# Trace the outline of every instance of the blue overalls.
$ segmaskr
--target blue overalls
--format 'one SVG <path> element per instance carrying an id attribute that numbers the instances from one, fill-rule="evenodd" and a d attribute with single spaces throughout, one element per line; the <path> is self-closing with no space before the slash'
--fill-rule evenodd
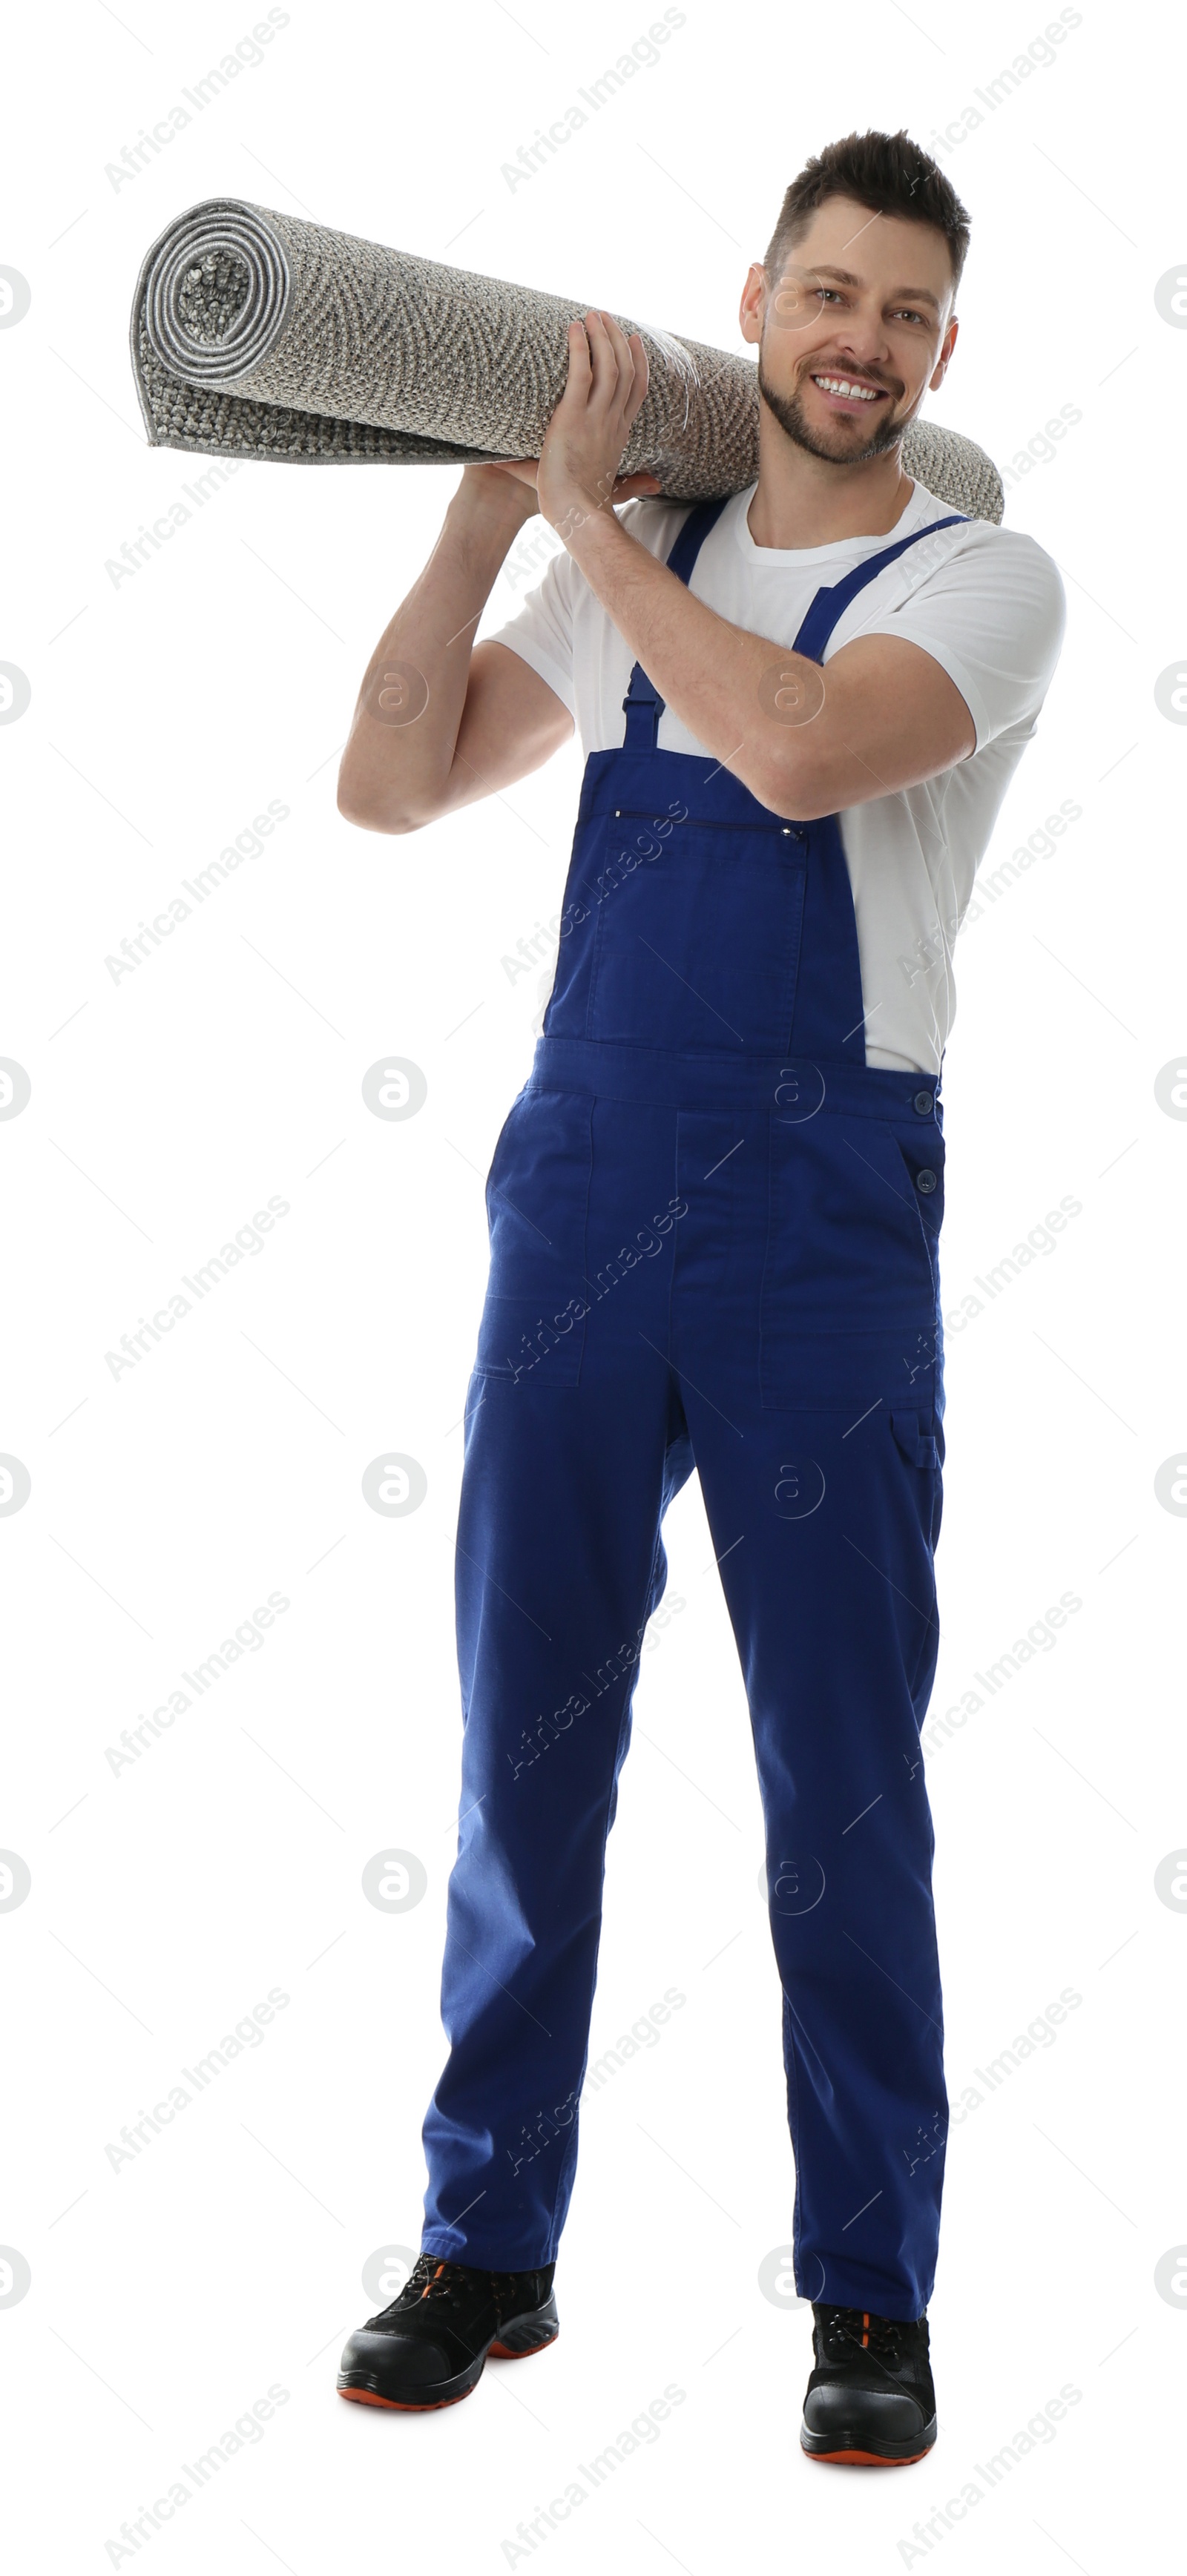
<path id="1" fill-rule="evenodd" d="M 934 1844 L 919 1739 L 937 1658 L 934 1552 L 941 1514 L 942 1382 L 938 1265 L 944 1160 L 937 1077 L 868 1067 L 855 914 L 837 816 L 789 823 L 710 757 L 657 749 L 661 698 L 636 662 L 625 701 L 625 744 L 588 756 L 566 890 L 557 974 L 531 1072 L 498 1137 L 486 1190 L 492 1261 L 468 1403 L 457 1553 L 457 1626 L 464 1720 L 458 1856 L 450 1880 L 441 2012 L 452 2049 L 426 2117 L 426 2252 L 484 2268 L 525 2271 L 553 2260 L 572 2189 L 600 1928 L 603 1870 L 644 1630 L 667 1581 L 662 1516 L 695 1464 L 744 1673 L 765 1819 L 770 1922 L 781 1981 L 789 2121 L 796 2165 L 795 2274 L 800 2295 L 913 2320 L 933 2291 L 947 2116 L 931 1869 Z M 793 648 L 817 662 L 849 601 L 931 527 L 884 548 L 813 599 Z M 724 501 L 694 506 L 668 559 L 684 582 Z"/>

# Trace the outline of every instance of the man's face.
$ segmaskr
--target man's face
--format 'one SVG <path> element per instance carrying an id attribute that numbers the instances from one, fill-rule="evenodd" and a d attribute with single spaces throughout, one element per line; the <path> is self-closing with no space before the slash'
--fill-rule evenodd
<path id="1" fill-rule="evenodd" d="M 807 233 L 788 251 L 781 277 L 769 280 L 762 266 L 752 266 L 740 306 L 743 334 L 759 347 L 759 390 L 785 432 L 797 445 L 826 460 L 847 464 L 876 456 L 895 446 L 929 388 L 941 383 L 958 331 L 950 313 L 953 290 L 950 257 L 943 234 L 931 226 L 879 214 L 839 196 L 818 210 Z"/>

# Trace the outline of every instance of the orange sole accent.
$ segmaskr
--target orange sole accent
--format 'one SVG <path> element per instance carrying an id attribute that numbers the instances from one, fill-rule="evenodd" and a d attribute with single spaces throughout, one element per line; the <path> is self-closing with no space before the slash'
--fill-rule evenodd
<path id="1" fill-rule="evenodd" d="M 462 2390 L 456 2397 L 430 2401 L 422 2405 L 389 2399 L 369 2390 L 358 2388 L 346 2388 L 336 2391 L 342 2398 L 393 2411 L 435 2411 L 460 2402 L 473 2393 L 472 2389 Z M 518 2359 L 548 2348 L 558 2339 L 555 2334 L 544 2342 L 520 2353 L 494 2343 L 488 2349 L 488 2357 Z"/>
<path id="2" fill-rule="evenodd" d="M 368 2390 L 347 2388 L 336 2391 L 341 2398 L 383 2408 L 389 2411 L 437 2411 L 442 2408 L 460 2402 L 473 2391 L 464 2390 L 455 2398 L 431 2401 L 422 2407 L 388 2399 Z"/>
<path id="3" fill-rule="evenodd" d="M 900 2466 L 913 2464 L 930 2455 L 927 2450 L 897 2460 L 859 2450 L 841 2450 L 830 2453 L 805 2451 L 803 2456 L 808 2459 L 828 2463 L 855 2464 L 888 2467 Z"/>

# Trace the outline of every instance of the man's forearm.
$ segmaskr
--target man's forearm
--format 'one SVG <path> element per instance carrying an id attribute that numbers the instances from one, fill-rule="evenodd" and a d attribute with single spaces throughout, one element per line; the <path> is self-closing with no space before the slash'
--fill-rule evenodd
<path id="1" fill-rule="evenodd" d="M 338 806 L 350 818 L 391 826 L 432 809 L 449 775 L 465 703 L 474 633 L 510 546 L 535 505 L 527 487 L 508 478 L 477 491 L 462 477 L 427 565 L 388 625 L 367 666 L 339 771 Z"/>
<path id="2" fill-rule="evenodd" d="M 691 734 L 747 785 L 759 800 L 777 810 L 792 781 L 789 734 L 799 730 L 786 694 L 800 689 L 800 721 L 806 721 L 822 696 L 819 667 L 781 645 L 735 626 L 698 601 L 683 582 L 624 530 L 611 509 L 602 507 L 557 528 L 589 585 L 666 702 Z M 764 706 L 763 695 L 772 696 L 783 679 L 784 711 Z"/>
<path id="3" fill-rule="evenodd" d="M 569 370 L 564 392 L 548 426 L 536 472 L 540 506 L 626 643 L 686 730 L 772 813 L 806 822 L 924 783 L 973 754 L 978 736 L 970 705 L 939 659 L 906 636 L 875 631 L 854 637 L 830 659 L 827 686 L 820 665 L 786 645 L 738 627 L 717 615 L 619 525 L 613 513 L 614 478 L 647 386 L 646 356 L 639 333 L 627 337 L 611 316 L 593 311 L 569 329 Z"/>

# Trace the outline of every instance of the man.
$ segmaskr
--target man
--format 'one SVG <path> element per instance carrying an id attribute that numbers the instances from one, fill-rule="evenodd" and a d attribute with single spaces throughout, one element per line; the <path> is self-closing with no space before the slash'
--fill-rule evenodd
<path id="1" fill-rule="evenodd" d="M 765 261 L 748 271 L 740 327 L 760 356 L 758 483 L 724 503 L 656 505 L 654 476 L 615 477 L 647 381 L 643 345 L 598 311 L 569 327 L 569 376 L 537 461 L 465 468 L 436 550 L 371 660 L 341 772 L 340 810 L 366 829 L 409 832 L 534 770 L 578 727 L 588 753 L 551 998 L 532 1071 L 498 1138 L 488 1186 L 492 1265 L 468 1407 L 456 1582 L 464 1730 L 459 1850 L 450 1885 L 442 2012 L 452 2049 L 424 2124 L 429 2176 L 422 2254 L 401 2297 L 348 2341 L 337 2386 L 347 2398 L 407 2408 L 451 2403 L 474 2387 L 487 2355 L 535 2351 L 557 2334 L 552 2271 L 573 2182 L 604 1869 L 643 1630 L 664 1589 L 663 1510 L 696 1465 L 746 1680 L 766 1821 L 772 1933 L 784 1992 L 784 2049 L 796 2173 L 795 2281 L 814 2309 L 814 2354 L 800 2442 L 813 2458 L 882 2464 L 920 2459 L 936 2438 L 926 2312 L 934 2278 L 947 2114 L 931 1872 L 933 1839 L 919 1746 L 938 1645 L 933 1572 L 943 1453 L 937 1251 L 944 1166 L 938 1079 L 953 1006 L 950 949 L 1001 799 L 1044 698 L 1063 636 L 1057 568 L 1032 540 L 955 514 L 903 474 L 901 435 L 950 365 L 969 219 L 940 170 L 906 135 L 865 134 L 829 147 L 790 186 Z M 469 644 L 509 543 L 536 507 L 564 541 L 540 588 L 496 639 Z"/>

